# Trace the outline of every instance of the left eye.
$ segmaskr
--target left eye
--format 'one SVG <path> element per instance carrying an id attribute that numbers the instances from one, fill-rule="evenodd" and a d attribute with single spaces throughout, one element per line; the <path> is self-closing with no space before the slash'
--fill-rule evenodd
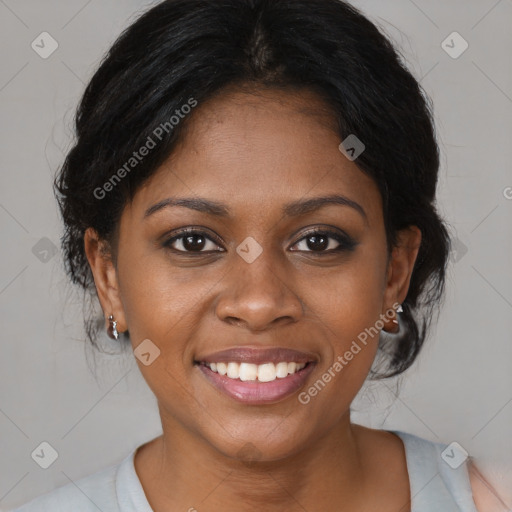
<path id="1" fill-rule="evenodd" d="M 338 251 L 350 245 L 348 242 L 344 241 L 342 237 L 336 233 L 321 231 L 316 231 L 308 234 L 295 244 L 298 248 L 297 250 L 309 252 L 323 252 Z M 302 248 L 298 247 L 302 244 Z"/>

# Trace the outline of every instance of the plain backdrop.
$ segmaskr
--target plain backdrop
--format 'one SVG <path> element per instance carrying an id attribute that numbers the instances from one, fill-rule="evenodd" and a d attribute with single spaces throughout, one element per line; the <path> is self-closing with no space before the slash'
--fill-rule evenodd
<path id="1" fill-rule="evenodd" d="M 0 508 L 7 510 L 45 492 L 120 461 L 130 450 L 161 433 L 156 401 L 141 376 L 132 355 L 97 355 L 84 344 L 80 297 L 71 288 L 64 273 L 59 246 L 61 225 L 51 186 L 53 176 L 71 142 L 73 111 L 85 85 L 119 32 L 151 4 L 138 0 L 0 0 L 0 40 L 2 47 L 0 73 L 0 232 L 0 316 L 2 356 L 0 360 Z M 512 169 L 512 59 L 512 0 L 359 0 L 353 2 L 396 42 L 412 71 L 433 100 L 442 160 L 438 193 L 440 211 L 449 223 L 455 242 L 449 268 L 446 299 L 441 316 L 416 364 L 400 379 L 365 386 L 353 406 L 353 421 L 377 428 L 404 430 L 437 442 L 457 442 L 476 459 L 482 471 L 512 509 Z M 59 458 L 47 469 L 42 469 L 30 455 L 45 441 L 56 450 Z M 45 60 L 30 45 L 43 32 L 48 32 L 59 47 Z M 105 346 L 115 347 L 105 335 Z"/>

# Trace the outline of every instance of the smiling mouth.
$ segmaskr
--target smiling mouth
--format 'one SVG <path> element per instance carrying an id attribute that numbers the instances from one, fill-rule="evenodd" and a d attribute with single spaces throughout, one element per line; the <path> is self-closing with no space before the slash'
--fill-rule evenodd
<path id="1" fill-rule="evenodd" d="M 299 363 L 283 361 L 276 363 L 270 362 L 259 364 L 230 361 L 231 362 L 209 362 L 201 361 L 194 364 L 209 384 L 226 396 L 236 401 L 249 405 L 268 405 L 282 401 L 292 396 L 304 386 L 316 365 L 315 361 Z"/>
<path id="2" fill-rule="evenodd" d="M 223 394 L 234 400 L 252 405 L 276 403 L 289 397 L 303 387 L 319 361 L 319 357 L 316 353 L 281 347 L 270 347 L 238 346 L 205 355 L 197 355 L 194 361 L 194 367 L 198 369 L 207 382 Z"/>
<path id="3" fill-rule="evenodd" d="M 297 373 L 304 369 L 310 362 L 305 363 L 287 362 L 285 361 L 277 363 L 270 362 L 257 365 L 257 364 L 241 362 L 213 362 L 209 363 L 204 361 L 196 364 L 204 365 L 213 372 L 231 379 L 243 382 L 272 382 L 278 379 L 283 379 L 289 376 Z"/>

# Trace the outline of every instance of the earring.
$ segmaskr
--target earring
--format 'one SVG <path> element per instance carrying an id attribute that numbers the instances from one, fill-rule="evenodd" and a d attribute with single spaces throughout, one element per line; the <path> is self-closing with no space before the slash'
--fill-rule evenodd
<path id="1" fill-rule="evenodd" d="M 399 317 L 398 313 L 403 312 L 403 309 L 401 303 L 397 308 L 395 312 L 395 316 L 391 321 L 391 329 L 385 329 L 385 331 L 389 334 L 397 334 L 401 331 L 400 326 Z M 386 327 L 389 326 L 389 322 L 386 326 Z"/>
<path id="2" fill-rule="evenodd" d="M 117 330 L 117 321 L 115 321 L 113 315 L 110 315 L 108 319 L 109 321 L 109 326 L 107 330 L 108 336 L 113 339 L 117 340 L 119 338 L 119 334 Z"/>

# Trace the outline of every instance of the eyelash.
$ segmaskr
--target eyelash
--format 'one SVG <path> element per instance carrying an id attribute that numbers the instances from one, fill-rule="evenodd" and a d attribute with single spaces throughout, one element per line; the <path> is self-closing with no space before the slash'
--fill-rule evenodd
<path id="1" fill-rule="evenodd" d="M 358 243 L 347 235 L 343 235 L 334 231 L 326 229 L 315 229 L 306 233 L 296 242 L 292 245 L 296 245 L 311 236 L 324 236 L 336 240 L 340 245 L 334 249 L 318 251 L 309 250 L 305 251 L 296 251 L 299 252 L 305 252 L 312 253 L 317 255 L 339 253 L 345 251 L 352 251 Z M 163 246 L 178 254 L 205 254 L 211 251 L 194 251 L 178 250 L 171 247 L 171 246 L 175 241 L 183 239 L 188 236 L 199 235 L 208 240 L 220 245 L 220 243 L 213 238 L 209 237 L 204 231 L 194 228 L 187 228 L 182 230 L 177 234 L 163 243 Z M 214 251 L 217 252 L 225 252 L 223 251 Z"/>

